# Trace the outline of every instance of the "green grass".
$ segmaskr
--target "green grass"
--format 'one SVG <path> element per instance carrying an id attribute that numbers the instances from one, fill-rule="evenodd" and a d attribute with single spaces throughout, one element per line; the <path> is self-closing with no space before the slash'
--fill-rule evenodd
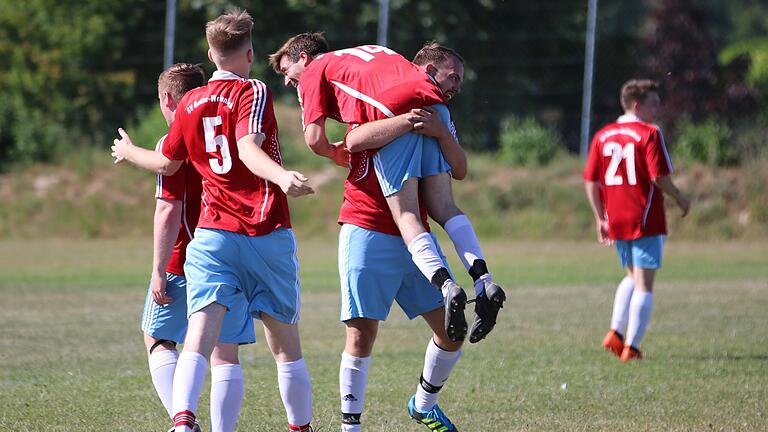
<path id="1" fill-rule="evenodd" d="M 441 404 L 462 431 L 766 431 L 768 388 L 768 285 L 767 246 L 758 242 L 717 244 L 669 242 L 664 267 L 658 277 L 654 318 L 643 346 L 648 360 L 624 366 L 601 350 L 599 343 L 608 323 L 614 288 L 621 276 L 613 251 L 592 243 L 508 242 L 500 240 L 484 245 L 497 277 L 508 289 L 510 300 L 501 315 L 499 325 L 486 342 L 465 347 L 462 358 L 441 396 Z M 37 431 L 166 430 L 169 423 L 152 388 L 138 326 L 150 260 L 149 238 L 119 240 L 0 242 L 0 431 Z M 336 242 L 332 240 L 300 241 L 303 289 L 302 330 L 304 352 L 313 378 L 315 416 L 323 431 L 338 431 L 338 366 L 345 331 L 338 321 Z M 407 321 L 396 307 L 380 333 L 373 360 L 364 420 L 368 430 L 405 431 L 423 430 L 405 416 L 404 404 L 415 388 L 429 334 L 421 320 Z M 240 351 L 246 375 L 246 394 L 238 430 L 284 431 L 285 419 L 275 380 L 275 368 L 259 330 L 259 342 Z M 207 397 L 204 391 L 200 415 L 207 419 Z"/>

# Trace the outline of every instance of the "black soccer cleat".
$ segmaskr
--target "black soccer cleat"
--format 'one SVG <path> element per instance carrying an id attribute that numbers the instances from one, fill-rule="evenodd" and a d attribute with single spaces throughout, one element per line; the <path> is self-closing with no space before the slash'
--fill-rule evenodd
<path id="1" fill-rule="evenodd" d="M 445 326 L 446 332 L 450 340 L 454 342 L 463 341 L 466 336 L 468 327 L 464 312 L 467 302 L 467 297 L 465 291 L 457 284 L 451 280 L 446 280 L 443 287 L 445 306 Z"/>
<path id="2" fill-rule="evenodd" d="M 503 304 L 506 299 L 506 295 L 500 286 L 487 280 L 484 284 L 484 290 L 475 298 L 475 310 L 473 323 L 469 339 L 470 343 L 477 343 L 486 337 L 494 328 L 499 310 L 503 307 Z"/>

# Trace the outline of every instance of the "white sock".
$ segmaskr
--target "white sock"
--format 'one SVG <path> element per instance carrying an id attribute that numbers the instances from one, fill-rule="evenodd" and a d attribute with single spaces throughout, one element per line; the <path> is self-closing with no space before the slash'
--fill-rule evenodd
<path id="1" fill-rule="evenodd" d="M 478 238 L 469 219 L 464 214 L 460 214 L 449 219 L 444 225 L 444 229 L 451 239 L 459 257 L 467 270 L 470 269 L 475 260 L 484 258 Z"/>
<path id="2" fill-rule="evenodd" d="M 425 353 L 425 361 L 422 376 L 425 381 L 433 386 L 442 387 L 449 377 L 452 370 L 457 363 L 461 355 L 461 350 L 453 352 L 443 350 L 436 345 L 431 338 Z M 415 407 L 420 411 L 425 412 L 431 410 L 437 403 L 439 392 L 429 392 L 425 390 L 423 384 L 418 384 L 415 399 Z"/>
<path id="3" fill-rule="evenodd" d="M 309 373 L 303 358 L 295 361 L 282 363 L 277 363 L 278 379 L 278 383 L 281 396 L 287 415 L 289 424 L 296 426 L 302 426 L 310 423 L 312 418 L 312 385 Z"/>
<path id="4" fill-rule="evenodd" d="M 244 384 L 242 368 L 239 364 L 224 364 L 211 368 L 210 420 L 212 432 L 231 432 L 235 430 L 244 394 Z"/>
<path id="5" fill-rule="evenodd" d="M 611 328 L 623 336 L 626 336 L 627 325 L 629 314 L 630 303 L 635 286 L 633 278 L 627 275 L 620 283 L 616 290 L 611 321 Z"/>
<path id="6" fill-rule="evenodd" d="M 160 399 L 170 418 L 173 419 L 172 404 L 172 399 L 174 375 L 179 355 L 178 351 L 174 350 L 156 351 L 150 355 L 148 359 L 150 372 L 155 389 Z"/>
<path id="7" fill-rule="evenodd" d="M 629 316 L 627 334 L 625 338 L 625 345 L 631 345 L 632 347 L 639 348 L 642 339 L 651 317 L 653 305 L 653 293 L 644 291 L 635 291 L 632 296 L 629 309 Z"/>
<path id="8" fill-rule="evenodd" d="M 188 411 L 196 415 L 198 401 L 205 383 L 206 372 L 208 365 L 206 358 L 201 353 L 184 351 L 179 356 L 174 377 L 174 381 L 172 401 L 174 420 L 176 424 L 176 432 L 186 432 L 191 431 L 191 428 L 179 423 L 180 417 L 186 417 L 181 412 Z"/>
<path id="9" fill-rule="evenodd" d="M 371 357 L 356 357 L 343 352 L 340 366 L 339 377 L 341 404 L 341 412 L 348 414 L 361 414 L 364 407 L 368 377 L 368 373 Z M 342 424 L 342 432 L 359 432 L 361 429 L 361 425 L 356 425 Z"/>
<path id="10" fill-rule="evenodd" d="M 412 260 L 427 279 L 431 281 L 435 272 L 441 268 L 447 268 L 437 251 L 437 248 L 430 234 L 425 232 L 415 237 L 407 247 L 412 256 Z"/>

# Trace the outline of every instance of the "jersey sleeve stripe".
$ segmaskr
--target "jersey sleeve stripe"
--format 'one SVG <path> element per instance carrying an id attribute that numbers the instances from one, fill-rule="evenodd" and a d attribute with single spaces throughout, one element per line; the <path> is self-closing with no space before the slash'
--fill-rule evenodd
<path id="1" fill-rule="evenodd" d="M 266 105 L 266 95 L 267 97 L 266 87 L 263 83 L 257 80 L 249 80 L 252 86 L 253 92 L 254 93 L 249 122 L 249 133 L 262 133 L 262 117 L 265 105 Z"/>
<path id="2" fill-rule="evenodd" d="M 673 166 L 667 150 L 664 137 L 660 129 L 658 131 L 661 142 L 661 146 L 668 166 L 669 172 L 672 173 L 673 171 Z"/>
<path id="3" fill-rule="evenodd" d="M 155 198 L 162 198 L 163 182 L 163 176 L 157 173 L 156 178 L 156 183 Z M 155 151 L 162 152 L 162 150 L 167 134 L 159 139 L 155 147 Z"/>
<path id="4" fill-rule="evenodd" d="M 332 80 L 330 82 L 349 95 L 373 106 L 389 117 L 391 118 L 395 116 L 384 104 L 363 93 L 348 86 L 342 83 Z"/>

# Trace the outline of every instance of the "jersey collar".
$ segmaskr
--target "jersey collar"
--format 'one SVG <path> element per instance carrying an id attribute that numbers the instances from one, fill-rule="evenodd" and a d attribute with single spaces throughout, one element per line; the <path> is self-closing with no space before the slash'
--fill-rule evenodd
<path id="1" fill-rule="evenodd" d="M 634 114 L 624 114 L 617 119 L 617 123 L 627 123 L 638 122 L 642 122 L 642 120 Z"/>
<path id="2" fill-rule="evenodd" d="M 244 78 L 232 72 L 223 70 L 215 70 L 213 74 L 209 81 L 224 80 L 240 80 Z"/>

